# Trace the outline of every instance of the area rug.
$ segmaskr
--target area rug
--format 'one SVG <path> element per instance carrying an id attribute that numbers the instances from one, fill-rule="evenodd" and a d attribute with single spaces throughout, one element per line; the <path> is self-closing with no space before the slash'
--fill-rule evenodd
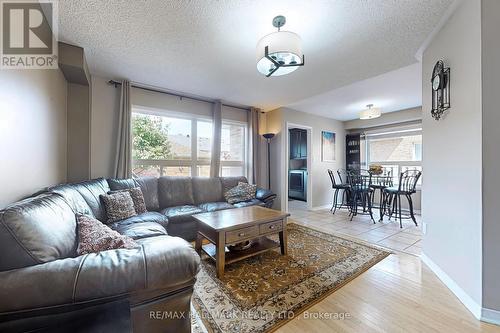
<path id="1" fill-rule="evenodd" d="M 194 308 L 208 332 L 225 333 L 268 332 L 276 329 L 348 282 L 390 254 L 384 250 L 325 233 L 292 223 L 287 225 L 288 233 L 288 256 L 282 256 L 278 249 L 226 266 L 225 275 L 222 280 L 217 279 L 214 262 L 207 257 L 202 257 L 201 269 L 198 275 L 192 300 Z"/>

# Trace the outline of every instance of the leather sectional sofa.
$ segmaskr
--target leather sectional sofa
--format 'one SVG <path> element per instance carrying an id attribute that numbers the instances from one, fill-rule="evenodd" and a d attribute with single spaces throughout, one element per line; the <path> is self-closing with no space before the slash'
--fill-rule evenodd
<path id="1" fill-rule="evenodd" d="M 196 237 L 196 224 L 191 216 L 197 213 L 252 205 L 271 206 L 276 196 L 268 190 L 258 189 L 256 199 L 231 206 L 224 199 L 224 192 L 247 179 L 240 177 L 204 178 L 200 177 L 149 177 L 133 179 L 97 179 L 78 183 L 53 186 L 35 194 L 0 211 L 0 331 L 24 331 L 47 327 L 48 323 L 70 322 L 82 313 L 92 313 L 92 309 L 100 309 L 104 304 L 125 303 L 134 332 L 190 332 L 190 300 L 199 267 L 199 257 L 188 242 Z M 113 190 L 125 189 L 131 187 L 141 187 L 148 212 L 114 223 L 110 227 L 122 234 L 132 237 L 141 246 L 133 249 L 119 249 L 78 256 L 76 252 L 77 244 L 76 213 L 91 215 L 105 223 L 106 213 L 99 196 Z"/>

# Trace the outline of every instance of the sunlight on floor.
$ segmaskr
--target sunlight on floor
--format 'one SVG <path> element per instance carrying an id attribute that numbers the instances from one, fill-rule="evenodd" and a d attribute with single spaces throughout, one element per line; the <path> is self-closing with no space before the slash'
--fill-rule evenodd
<path id="1" fill-rule="evenodd" d="M 394 250 L 400 251 L 415 255 L 421 255 L 422 243 L 421 216 L 416 216 L 418 227 L 410 220 L 403 220 L 403 229 L 400 228 L 399 223 L 393 218 L 390 222 L 386 216 L 382 222 L 376 222 L 375 224 L 371 221 L 369 216 L 361 215 L 355 216 L 351 222 L 347 209 L 338 210 L 334 214 L 328 209 L 308 211 L 306 203 L 292 199 L 289 203 L 289 211 L 291 215 L 289 221 L 317 229 L 329 233 L 343 234 L 358 239 Z M 379 212 L 375 208 L 373 213 L 378 221 Z"/>

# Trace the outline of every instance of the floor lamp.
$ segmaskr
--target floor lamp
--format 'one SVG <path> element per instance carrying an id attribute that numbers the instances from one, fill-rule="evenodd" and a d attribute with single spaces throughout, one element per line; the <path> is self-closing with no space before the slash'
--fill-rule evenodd
<path id="1" fill-rule="evenodd" d="M 267 155 L 268 173 L 268 188 L 270 191 L 271 187 L 271 182 L 270 175 L 271 177 L 270 158 L 270 143 L 272 139 L 275 135 L 274 133 L 265 133 L 267 134 L 263 134 L 263 136 L 266 140 L 267 144 Z"/>

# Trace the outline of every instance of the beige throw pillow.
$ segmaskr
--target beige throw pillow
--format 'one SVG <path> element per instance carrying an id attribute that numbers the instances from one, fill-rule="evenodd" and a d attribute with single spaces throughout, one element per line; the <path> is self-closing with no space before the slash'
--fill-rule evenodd
<path id="1" fill-rule="evenodd" d="M 101 195 L 101 197 L 105 206 L 107 217 L 106 223 L 109 224 L 115 222 L 137 215 L 134 207 L 134 203 L 131 196 L 129 192 L 125 191 L 105 195 Z"/>
<path id="2" fill-rule="evenodd" d="M 114 249 L 125 248 L 132 248 L 140 246 L 129 237 L 119 234 L 118 232 L 113 230 L 93 217 L 85 215 L 77 215 L 78 244 L 77 251 L 78 255 L 80 255 Z"/>

